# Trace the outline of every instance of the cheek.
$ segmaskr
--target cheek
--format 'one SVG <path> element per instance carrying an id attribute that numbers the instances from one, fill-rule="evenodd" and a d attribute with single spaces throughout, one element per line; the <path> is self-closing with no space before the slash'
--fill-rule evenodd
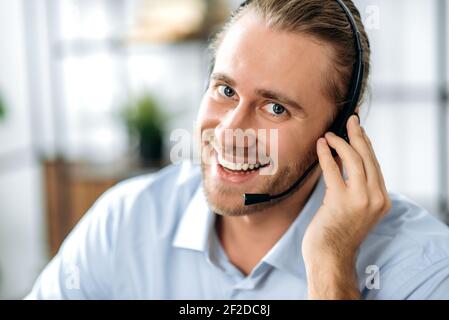
<path id="1" fill-rule="evenodd" d="M 277 149 L 279 160 L 280 165 L 287 165 L 290 163 L 295 163 L 301 160 L 304 156 L 310 152 L 311 148 L 314 148 L 315 144 L 315 138 L 308 134 L 306 128 L 298 128 L 299 126 L 298 124 L 295 129 L 291 130 L 279 130 L 279 135 Z"/>
<path id="2" fill-rule="evenodd" d="M 214 103 L 207 93 L 206 93 L 203 98 L 198 112 L 197 119 L 198 126 L 202 129 L 211 128 L 215 128 L 220 122 L 220 115 L 217 111 L 217 108 L 214 107 Z"/>
<path id="3" fill-rule="evenodd" d="M 207 94 L 203 96 L 197 116 L 197 121 L 198 125 L 202 128 L 203 127 L 203 123 L 207 121 L 208 115 L 208 99 Z"/>
<path id="4" fill-rule="evenodd" d="M 278 150 L 279 164 L 282 165 L 287 165 L 290 163 L 295 163 L 298 159 L 300 155 L 300 150 L 302 149 L 300 143 L 297 139 L 292 139 L 292 135 L 287 135 L 284 137 L 280 137 L 278 146 Z"/>

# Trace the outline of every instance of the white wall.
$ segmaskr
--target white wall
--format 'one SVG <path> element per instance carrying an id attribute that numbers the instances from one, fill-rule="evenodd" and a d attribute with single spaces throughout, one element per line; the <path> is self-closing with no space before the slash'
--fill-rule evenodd
<path id="1" fill-rule="evenodd" d="M 20 298 L 27 292 L 46 259 L 46 242 L 44 238 L 43 208 L 41 185 L 42 181 L 40 169 L 31 155 L 31 138 L 27 70 L 27 63 L 25 45 L 23 12 L 22 1 L 0 0 L 0 89 L 7 104 L 7 118 L 5 122 L 0 123 L 0 173 L 0 298 Z M 10 159 L 6 167 L 5 162 L 5 157 Z"/>
<path id="2" fill-rule="evenodd" d="M 437 69 L 436 1 L 406 0 L 355 0 L 367 27 L 366 20 L 375 7 L 378 13 L 378 26 L 366 29 L 371 40 L 372 58 L 372 69 L 370 82 L 372 90 L 372 100 L 369 113 L 364 125 L 372 140 L 383 170 L 388 190 L 403 193 L 427 208 L 435 215 L 440 215 L 437 211 L 438 171 L 438 154 L 439 148 L 437 136 L 437 72 L 442 70 Z"/>

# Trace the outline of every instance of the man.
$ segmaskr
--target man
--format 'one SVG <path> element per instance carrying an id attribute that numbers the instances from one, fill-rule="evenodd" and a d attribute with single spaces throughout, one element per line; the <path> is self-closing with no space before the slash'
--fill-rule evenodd
<path id="1" fill-rule="evenodd" d="M 449 229 L 416 204 L 402 196 L 387 193 L 381 171 L 369 139 L 354 115 L 347 122 L 349 142 L 327 131 L 338 113 L 346 95 L 355 58 L 354 36 L 344 12 L 336 1 L 308 0 L 254 0 L 237 11 L 213 42 L 214 60 L 209 86 L 203 98 L 198 117 L 200 131 L 210 135 L 202 144 L 211 151 L 203 157 L 201 167 L 186 163 L 169 167 L 155 175 L 140 177 L 120 184 L 102 196 L 65 241 L 59 252 L 41 274 L 28 298 L 54 298 L 113 299 L 117 298 L 202 299 L 410 299 L 449 298 Z M 245 206 L 241 198 L 244 193 L 279 193 L 291 186 L 318 157 L 319 164 L 299 188 L 278 200 Z M 275 130 L 277 137 L 275 141 L 258 136 L 239 145 L 226 137 L 226 131 L 247 130 Z M 356 20 L 362 40 L 365 67 L 361 90 L 365 90 L 369 71 L 369 45 L 358 11 L 350 0 L 345 0 Z M 257 150 L 255 161 L 250 163 L 250 150 Z M 339 154 L 335 160 L 331 153 L 331 147 Z M 263 146 L 267 148 L 267 154 L 258 152 Z"/>

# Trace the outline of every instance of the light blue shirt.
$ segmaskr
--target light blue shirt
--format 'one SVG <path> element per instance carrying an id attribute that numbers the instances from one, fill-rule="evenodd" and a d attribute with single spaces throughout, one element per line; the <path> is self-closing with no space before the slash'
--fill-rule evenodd
<path id="1" fill-rule="evenodd" d="M 155 174 L 139 177 L 120 183 L 104 194 L 89 211 L 64 242 L 58 253 L 42 272 L 27 298 L 49 299 L 307 299 L 307 285 L 305 268 L 301 252 L 302 237 L 310 221 L 322 202 L 325 188 L 324 181 L 320 179 L 303 209 L 287 231 L 248 276 L 244 276 L 228 259 L 216 235 L 214 225 L 215 214 L 209 209 L 202 190 L 201 170 L 188 161 L 178 165 L 172 165 Z M 392 209 L 367 237 L 359 249 L 356 265 L 359 289 L 364 299 L 449 299 L 449 229 L 416 204 L 403 196 L 390 193 Z"/>

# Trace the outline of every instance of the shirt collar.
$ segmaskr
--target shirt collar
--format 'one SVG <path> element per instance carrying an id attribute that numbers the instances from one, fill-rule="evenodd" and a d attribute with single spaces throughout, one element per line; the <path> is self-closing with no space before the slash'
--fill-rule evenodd
<path id="1" fill-rule="evenodd" d="M 214 215 L 208 207 L 202 184 L 200 184 L 182 217 L 177 229 L 172 245 L 172 246 L 200 251 L 205 251 L 207 247 L 209 238 L 209 234 L 214 221 Z"/>
<path id="2" fill-rule="evenodd" d="M 325 187 L 323 176 L 321 176 L 301 212 L 281 238 L 265 256 L 262 260 L 279 269 L 290 273 L 299 277 L 303 277 L 305 274 L 305 267 L 301 248 L 304 235 L 307 228 L 315 214 L 321 205 L 324 197 Z"/>
<path id="3" fill-rule="evenodd" d="M 298 216 L 281 238 L 266 255 L 262 260 L 267 263 L 279 269 L 293 274 L 300 277 L 305 275 L 305 268 L 301 248 L 302 240 L 306 229 L 313 217 L 315 213 L 321 205 L 325 189 L 325 184 L 322 176 L 321 176 L 305 205 Z M 190 249 L 198 251 L 206 251 L 210 237 L 210 232 L 215 220 L 215 216 L 208 206 L 202 184 L 200 184 L 182 217 L 176 231 L 172 245 L 176 247 Z"/>

